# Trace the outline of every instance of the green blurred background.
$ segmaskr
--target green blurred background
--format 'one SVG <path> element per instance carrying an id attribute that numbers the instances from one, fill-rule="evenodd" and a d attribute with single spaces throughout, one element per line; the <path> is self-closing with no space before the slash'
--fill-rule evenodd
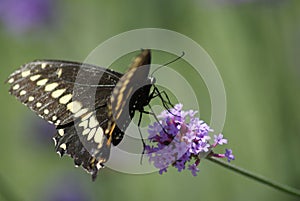
<path id="1" fill-rule="evenodd" d="M 220 0 L 208 1 L 196 0 L 108 1 L 46 1 L 49 10 L 36 14 L 34 23 L 16 25 L 32 10 L 23 5 L 25 11 L 16 9 L 19 1 L 13 0 L 14 5 L 8 5 L 8 0 L 0 0 L 0 57 L 1 63 L 0 86 L 0 123 L 1 127 L 0 150 L 1 156 L 0 174 L 10 187 L 14 195 L 22 200 L 76 201 L 83 200 L 194 200 L 274 200 L 299 200 L 236 174 L 208 161 L 202 161 L 199 176 L 194 177 L 188 172 L 178 173 L 174 169 L 161 176 L 156 173 L 144 175 L 131 175 L 119 173 L 108 169 L 101 171 L 96 182 L 91 182 L 91 177 L 79 168 L 74 168 L 73 162 L 69 157 L 59 158 L 55 153 L 50 134 L 44 134 L 37 117 L 8 93 L 8 85 L 3 84 L 7 77 L 22 64 L 38 58 L 48 58 L 81 61 L 100 43 L 115 35 L 132 29 L 151 27 L 170 29 L 186 35 L 196 41 L 210 54 L 217 66 L 223 79 L 227 94 L 227 115 L 224 133 L 230 142 L 228 146 L 233 149 L 236 159 L 233 163 L 292 186 L 300 188 L 300 163 L 299 159 L 300 125 L 299 101 L 300 97 L 300 1 L 296 0 L 243 0 Z M 208 93 L 204 92 L 199 98 L 201 102 L 201 117 L 205 120 L 210 120 L 210 105 Z M 157 51 L 153 57 L 153 63 L 164 63 L 172 57 L 164 58 Z M 23 4 L 28 1 L 28 5 L 34 5 L 34 0 L 23 0 Z M 180 69 L 180 62 L 171 65 Z"/>

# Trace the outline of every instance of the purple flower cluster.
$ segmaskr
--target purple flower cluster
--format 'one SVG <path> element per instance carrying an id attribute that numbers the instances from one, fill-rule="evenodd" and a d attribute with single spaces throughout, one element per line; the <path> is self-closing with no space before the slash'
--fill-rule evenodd
<path id="1" fill-rule="evenodd" d="M 210 157 L 227 158 L 229 162 L 235 158 L 230 149 L 226 149 L 225 154 L 216 154 L 211 150 L 218 145 L 227 144 L 227 139 L 224 139 L 222 134 L 216 135 L 214 137 L 214 143 L 210 144 L 209 140 L 210 140 L 209 132 L 213 131 L 206 123 L 195 116 L 197 112 L 192 110 L 186 111 L 182 111 L 183 104 L 178 104 L 173 108 L 162 112 L 158 117 L 160 121 L 150 125 L 148 130 L 149 134 L 149 144 L 146 145 L 145 150 L 149 159 L 150 163 L 153 163 L 155 167 L 159 169 L 160 174 L 167 171 L 168 166 L 173 166 L 180 172 L 187 167 L 195 177 L 199 171 L 198 167 L 201 158 Z"/>

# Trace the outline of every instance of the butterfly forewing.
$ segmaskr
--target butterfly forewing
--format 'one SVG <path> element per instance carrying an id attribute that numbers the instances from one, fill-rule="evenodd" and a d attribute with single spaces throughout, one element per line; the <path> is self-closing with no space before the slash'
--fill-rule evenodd
<path id="1" fill-rule="evenodd" d="M 9 77 L 8 81 L 11 85 L 10 92 L 14 96 L 44 119 L 56 125 L 63 125 L 73 121 L 74 116 L 77 117 L 84 114 L 85 111 L 92 111 L 96 108 L 105 105 L 111 94 L 111 92 L 122 74 L 106 69 L 86 64 L 84 64 L 73 62 L 44 60 L 46 61 L 36 61 L 24 65 Z M 97 83 L 93 82 L 95 86 L 91 86 L 91 81 L 100 81 Z M 96 93 L 97 98 L 94 97 Z"/>
<path id="2" fill-rule="evenodd" d="M 140 94 L 140 89 L 149 83 L 148 74 L 149 74 L 151 59 L 151 54 L 150 50 L 143 50 L 133 61 L 128 71 L 122 76 L 114 89 L 111 97 L 111 101 L 109 106 L 111 111 L 110 114 L 115 121 L 116 126 L 115 127 L 117 132 L 113 132 L 112 142 L 114 145 L 118 145 L 122 139 L 124 135 L 123 133 L 127 128 L 130 122 L 134 115 L 134 112 L 141 110 L 144 106 L 140 107 L 136 107 L 137 105 L 136 103 L 144 100 L 140 99 L 136 99 L 136 93 Z M 143 98 L 147 98 L 150 92 L 150 88 L 145 93 Z M 109 126 L 114 126 L 113 124 Z"/>

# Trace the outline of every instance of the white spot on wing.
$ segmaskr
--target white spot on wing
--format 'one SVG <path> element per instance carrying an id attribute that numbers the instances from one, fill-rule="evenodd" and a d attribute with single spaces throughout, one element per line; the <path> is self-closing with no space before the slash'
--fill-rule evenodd
<path id="1" fill-rule="evenodd" d="M 27 91 L 23 90 L 20 92 L 20 96 L 22 96 L 26 94 L 26 92 Z"/>
<path id="2" fill-rule="evenodd" d="M 90 131 L 89 127 L 88 129 L 87 127 L 84 131 L 83 129 L 82 135 L 85 135 L 89 133 Z"/>
<path id="3" fill-rule="evenodd" d="M 58 132 L 59 135 L 62 136 L 64 135 L 64 130 L 63 129 L 59 129 Z"/>
<path id="4" fill-rule="evenodd" d="M 101 162 L 98 162 L 96 165 L 96 166 L 98 170 L 104 167 L 103 166 L 101 163 Z"/>
<path id="5" fill-rule="evenodd" d="M 52 118 L 53 121 L 56 121 L 57 120 L 57 116 L 54 115 Z"/>
<path id="6" fill-rule="evenodd" d="M 81 103 L 77 101 L 72 101 L 74 102 L 70 102 L 67 106 L 67 109 L 71 111 L 72 113 L 76 113 L 77 112 L 82 108 L 82 104 Z"/>
<path id="7" fill-rule="evenodd" d="M 32 81 L 34 81 L 40 78 L 41 75 L 37 74 L 38 75 L 31 76 L 30 79 Z"/>
<path id="8" fill-rule="evenodd" d="M 15 90 L 19 89 L 20 85 L 19 84 L 15 84 L 17 85 L 14 85 L 12 89 Z"/>
<path id="9" fill-rule="evenodd" d="M 94 112 L 91 112 L 87 114 L 82 118 L 82 121 L 84 121 L 88 119 L 93 113 Z M 73 115 L 76 116 L 76 115 L 77 114 Z"/>
<path id="10" fill-rule="evenodd" d="M 29 96 L 28 99 L 29 102 L 31 102 L 35 99 L 34 98 L 33 96 Z"/>
<path id="11" fill-rule="evenodd" d="M 21 74 L 21 75 L 23 78 L 28 76 L 29 74 L 30 76 L 30 70 L 26 70 L 28 71 L 23 71 Z"/>
<path id="12" fill-rule="evenodd" d="M 36 108 L 37 106 L 38 108 L 42 106 L 43 105 L 39 102 L 37 102 L 36 104 Z"/>
<path id="13" fill-rule="evenodd" d="M 55 138 L 52 138 L 54 142 L 55 147 L 57 144 L 57 142 Z"/>
<path id="14" fill-rule="evenodd" d="M 82 109 L 74 114 L 74 117 L 78 117 L 86 113 L 87 111 L 88 113 L 88 109 L 87 108 L 83 108 L 85 109 Z M 85 116 L 84 118 L 81 119 L 84 120 Z"/>
<path id="15" fill-rule="evenodd" d="M 14 82 L 14 78 L 10 78 L 8 81 L 9 84 L 10 82 L 10 84 Z"/>
<path id="16" fill-rule="evenodd" d="M 84 128 L 85 130 L 88 126 L 88 120 L 84 120 L 86 121 L 82 121 L 79 125 L 79 126 Z"/>
<path id="17" fill-rule="evenodd" d="M 54 98 L 58 98 L 59 97 L 67 90 L 65 89 L 59 89 L 57 90 L 53 92 L 52 92 L 51 96 Z"/>
<path id="18" fill-rule="evenodd" d="M 58 83 L 52 83 L 45 86 L 45 91 L 51 91 L 55 89 L 58 85 Z"/>
<path id="19" fill-rule="evenodd" d="M 59 147 L 63 149 L 64 150 L 66 150 L 66 144 L 64 143 L 59 146 Z"/>
<path id="20" fill-rule="evenodd" d="M 87 138 L 88 141 L 92 139 L 95 133 L 97 128 L 93 128 L 89 133 L 88 137 Z"/>
<path id="21" fill-rule="evenodd" d="M 96 118 L 94 114 L 91 118 L 90 116 L 89 123 L 89 127 L 92 128 L 98 125 L 99 125 L 99 123 Z"/>
<path id="22" fill-rule="evenodd" d="M 46 84 L 48 80 L 46 77 L 45 79 L 44 79 L 37 81 L 37 83 L 36 84 L 40 86 L 42 86 Z"/>
<path id="23" fill-rule="evenodd" d="M 100 127 L 99 126 L 94 136 L 94 141 L 97 143 L 102 143 L 104 134 L 103 129 Z"/>
<path id="24" fill-rule="evenodd" d="M 60 78 L 62 74 L 62 70 L 63 69 L 59 68 L 56 73 L 57 73 L 58 78 Z"/>
<path id="25" fill-rule="evenodd" d="M 47 64 L 48 63 L 42 63 L 41 66 L 42 69 L 46 68 Z"/>
<path id="26" fill-rule="evenodd" d="M 59 103 L 64 104 L 68 103 L 72 98 L 72 94 L 69 94 L 65 95 L 59 99 Z"/>
<path id="27" fill-rule="evenodd" d="M 44 114 L 49 114 L 49 110 L 48 109 L 44 109 Z"/>

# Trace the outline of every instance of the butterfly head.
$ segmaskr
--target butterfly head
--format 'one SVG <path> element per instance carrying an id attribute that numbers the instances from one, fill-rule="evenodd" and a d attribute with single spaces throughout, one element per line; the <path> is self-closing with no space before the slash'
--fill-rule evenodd
<path id="1" fill-rule="evenodd" d="M 148 77 L 146 84 L 147 82 L 147 84 L 152 85 L 156 83 L 156 78 L 154 77 Z"/>

